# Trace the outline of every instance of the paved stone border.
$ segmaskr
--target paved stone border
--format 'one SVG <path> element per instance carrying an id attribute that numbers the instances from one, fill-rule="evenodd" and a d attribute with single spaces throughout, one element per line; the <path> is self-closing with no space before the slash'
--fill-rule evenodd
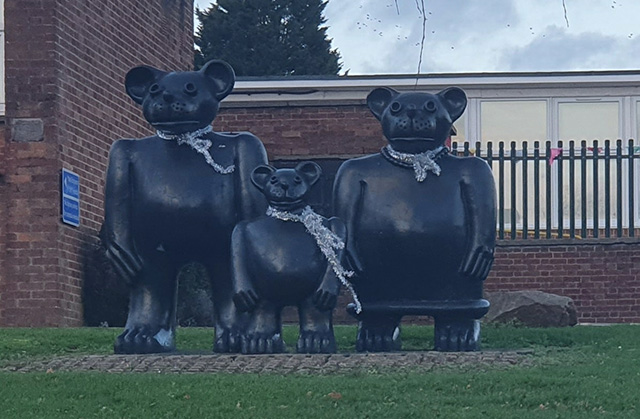
<path id="1" fill-rule="evenodd" d="M 256 355 L 217 354 L 197 355 L 169 354 L 165 355 L 99 355 L 59 357 L 47 360 L 16 363 L 11 363 L 0 368 L 0 371 L 27 372 L 87 371 L 118 373 L 250 373 L 295 374 L 326 374 L 364 372 L 405 371 L 428 371 L 438 368 L 461 368 L 465 369 L 502 368 L 518 365 L 533 365 L 533 351 L 510 351 L 506 352 L 490 351 L 486 352 L 456 353 L 418 352 L 347 354 L 314 355 L 292 354 Z"/>

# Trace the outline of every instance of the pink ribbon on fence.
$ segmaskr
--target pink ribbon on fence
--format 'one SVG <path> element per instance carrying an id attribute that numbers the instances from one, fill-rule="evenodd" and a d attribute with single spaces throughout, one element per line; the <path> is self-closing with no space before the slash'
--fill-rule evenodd
<path id="1" fill-rule="evenodd" d="M 560 156 L 562 155 L 563 149 L 561 148 L 551 148 L 549 158 L 549 165 L 552 165 L 555 160 Z"/>

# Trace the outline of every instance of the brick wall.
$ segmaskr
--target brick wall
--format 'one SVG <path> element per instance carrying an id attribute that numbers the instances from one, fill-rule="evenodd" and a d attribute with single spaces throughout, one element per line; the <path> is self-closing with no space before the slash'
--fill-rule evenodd
<path id="1" fill-rule="evenodd" d="M 3 325 L 34 324 L 49 325 L 60 319 L 60 295 L 56 284 L 59 278 L 58 243 L 59 228 L 57 215 L 59 152 L 55 136 L 55 111 L 56 79 L 54 46 L 56 41 L 54 1 L 22 2 L 5 0 L 5 60 L 6 126 L 2 169 L 4 177 L 3 196 L 7 203 L 5 210 L 3 240 L 6 251 L 3 257 L 3 268 L 0 285 L 0 320 Z"/>
<path id="2" fill-rule="evenodd" d="M 270 159 L 281 159 L 307 157 L 350 156 L 367 154 L 377 152 L 385 143 L 379 123 L 366 106 L 349 106 L 284 107 L 250 108 L 223 108 L 214 123 L 214 128 L 221 131 L 250 131 L 259 137 L 265 145 Z"/>
<path id="3" fill-rule="evenodd" d="M 570 297 L 575 301 L 579 316 L 579 321 L 589 323 L 640 323 L 640 242 L 631 240 L 616 241 L 603 239 L 599 242 L 591 240 L 585 241 L 553 240 L 510 243 L 506 241 L 499 244 L 493 269 L 485 285 L 486 291 L 508 290 L 539 290 Z"/>
<path id="4" fill-rule="evenodd" d="M 4 250 L 0 267 L 0 325 L 17 326 L 57 326 L 80 325 L 82 321 L 81 294 L 83 266 L 83 250 L 96 236 L 102 220 L 102 195 L 108 151 L 111 144 L 116 138 L 144 136 L 151 132 L 142 119 L 141 113 L 124 93 L 123 79 L 127 69 L 145 63 L 163 69 L 190 69 L 192 62 L 192 0 L 106 0 L 99 3 L 58 0 L 5 0 L 5 29 L 6 141 L 0 142 L 0 190 L 6 207 L 0 215 L 0 250 Z M 60 172 L 63 167 L 78 173 L 81 180 L 81 226 L 77 228 L 60 223 Z"/>

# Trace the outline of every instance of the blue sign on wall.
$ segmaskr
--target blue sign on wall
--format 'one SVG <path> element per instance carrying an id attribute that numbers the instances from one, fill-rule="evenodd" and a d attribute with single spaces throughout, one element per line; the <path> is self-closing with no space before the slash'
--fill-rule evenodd
<path id="1" fill-rule="evenodd" d="M 62 222 L 78 227 L 80 223 L 80 200 L 79 179 L 79 175 L 66 169 L 62 169 L 61 188 L 61 192 L 62 200 L 61 204 L 62 208 Z"/>

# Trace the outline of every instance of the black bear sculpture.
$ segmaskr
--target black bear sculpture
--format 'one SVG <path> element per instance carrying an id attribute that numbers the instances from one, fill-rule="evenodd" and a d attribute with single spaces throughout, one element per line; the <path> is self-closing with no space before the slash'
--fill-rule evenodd
<path id="1" fill-rule="evenodd" d="M 321 175 L 321 168 L 313 162 L 302 162 L 293 169 L 278 169 L 265 165 L 259 166 L 253 171 L 252 180 L 255 186 L 264 193 L 270 205 L 266 214 L 254 220 L 240 222 L 233 231 L 232 242 L 233 283 L 235 292 L 234 300 L 239 309 L 251 313 L 249 325 L 241 339 L 241 352 L 246 353 L 276 353 L 285 351 L 282 335 L 281 312 L 284 306 L 297 306 L 300 320 L 300 332 L 297 344 L 297 353 L 331 353 L 337 351 L 332 324 L 332 314 L 339 291 L 341 282 L 350 287 L 346 279 L 351 273 L 344 270 L 341 261 L 346 235 L 344 223 L 335 217 L 327 219 L 317 214 L 307 205 L 305 197 Z"/>
<path id="2" fill-rule="evenodd" d="M 200 71 L 166 72 L 147 66 L 135 67 L 126 74 L 125 83 L 127 93 L 142 108 L 145 119 L 158 131 L 156 135 L 140 139 L 123 139 L 115 142 L 110 150 L 105 191 L 105 221 L 103 238 L 110 258 L 118 273 L 131 285 L 129 313 L 124 332 L 117 337 L 114 347 L 115 353 L 150 353 L 172 351 L 175 347 L 176 280 L 179 269 L 187 262 L 196 261 L 205 265 L 212 280 L 216 333 L 213 350 L 220 352 L 235 352 L 239 350 L 238 332 L 244 327 L 242 316 L 233 305 L 230 266 L 230 246 L 232 230 L 238 221 L 263 214 L 266 208 L 265 198 L 249 183 L 252 169 L 267 162 L 266 152 L 261 141 L 250 133 L 220 133 L 212 131 L 211 124 L 218 112 L 219 102 L 231 92 L 235 79 L 233 69 L 223 61 L 209 61 Z"/>
<path id="3" fill-rule="evenodd" d="M 377 88 L 368 95 L 367 102 L 371 111 L 380 121 L 388 143 L 380 153 L 346 161 L 338 170 L 334 186 L 334 213 L 346 223 L 348 234 L 346 254 L 352 269 L 356 271 L 354 286 L 362 303 L 356 346 L 358 351 L 384 351 L 400 349 L 400 321 L 402 316 L 411 314 L 432 315 L 435 320 L 435 349 L 442 351 L 472 351 L 478 349 L 480 328 L 478 319 L 487 312 L 489 303 L 482 298 L 483 282 L 492 266 L 495 243 L 495 186 L 490 168 L 482 159 L 474 157 L 460 157 L 449 154 L 444 144 L 454 122 L 464 111 L 467 101 L 465 93 L 461 89 L 452 87 L 435 94 L 416 92 L 401 93 L 389 88 Z"/>

